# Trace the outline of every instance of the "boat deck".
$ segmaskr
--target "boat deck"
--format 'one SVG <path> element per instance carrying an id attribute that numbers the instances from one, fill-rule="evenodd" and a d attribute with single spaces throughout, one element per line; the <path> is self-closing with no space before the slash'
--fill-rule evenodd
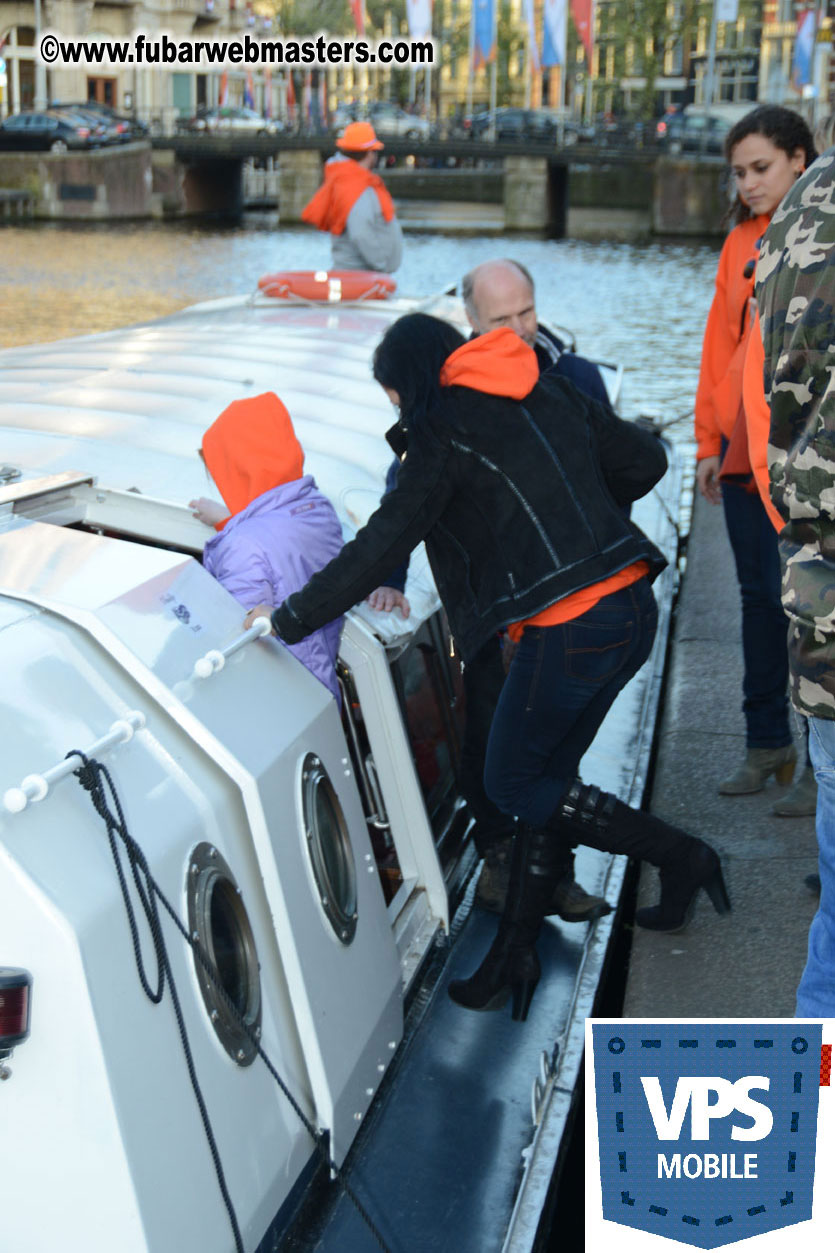
<path id="1" fill-rule="evenodd" d="M 509 1011 L 477 1014 L 460 1009 L 445 995 L 449 981 L 472 973 L 495 935 L 496 918 L 465 903 L 453 954 L 424 1003 L 414 1007 L 411 1030 L 389 1088 L 384 1109 L 372 1117 L 351 1158 L 349 1180 L 392 1253 L 497 1253 L 502 1247 L 522 1163 L 519 1150 L 531 1137 L 531 1077 L 538 1071 L 544 1042 L 553 1039 L 555 1019 L 572 1001 L 587 926 L 551 922 L 539 945 L 546 995 L 536 994 L 526 1024 L 513 1023 Z M 262 1246 L 262 1253 L 275 1249 L 295 1253 L 315 1249 L 323 1253 L 370 1253 L 380 1247 L 350 1201 L 333 1187 L 313 1191 L 297 1224 L 276 1243 Z M 439 1179 L 448 1181 L 442 1196 L 438 1191 Z M 473 1111 L 483 1111 L 474 1124 Z"/>

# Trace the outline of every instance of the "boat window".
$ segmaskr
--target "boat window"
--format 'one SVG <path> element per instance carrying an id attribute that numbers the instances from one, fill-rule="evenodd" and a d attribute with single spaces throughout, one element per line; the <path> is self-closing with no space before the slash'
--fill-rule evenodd
<path id="1" fill-rule="evenodd" d="M 354 858 L 346 821 L 338 798 L 326 770 L 318 757 L 309 753 L 303 764 L 302 777 L 305 831 L 313 873 L 323 910 L 337 937 L 345 944 L 350 944 L 355 934 L 357 922 L 357 890 Z"/>
<path id="2" fill-rule="evenodd" d="M 249 1033 L 260 1036 L 261 998 L 259 967 L 253 934 L 242 895 L 225 860 L 214 846 L 204 843 L 195 848 L 190 857 L 187 885 L 189 932 L 217 971 L 222 993 L 195 953 L 195 969 L 203 1000 L 213 1028 L 226 1052 L 240 1065 L 249 1065 L 258 1053 Z M 234 1011 L 229 1006 L 226 997 L 231 1001 Z"/>

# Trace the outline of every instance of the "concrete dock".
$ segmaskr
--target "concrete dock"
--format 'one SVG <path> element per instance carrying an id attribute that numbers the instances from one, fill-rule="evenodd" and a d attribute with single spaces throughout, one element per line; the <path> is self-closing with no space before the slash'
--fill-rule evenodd
<path id="1" fill-rule="evenodd" d="M 771 778 L 763 791 L 747 797 L 718 796 L 718 785 L 745 755 L 745 730 L 742 710 L 742 659 L 740 596 L 721 507 L 713 507 L 696 494 L 688 554 L 676 618 L 650 810 L 710 842 L 720 854 L 734 912 L 720 918 L 702 892 L 688 928 L 679 935 L 660 935 L 635 928 L 623 1015 L 627 1017 L 792 1017 L 796 991 L 805 961 L 808 930 L 818 902 L 803 882 L 818 866 L 813 817 L 789 819 L 772 816 L 769 809 L 783 791 Z M 651 904 L 657 899 L 657 872 L 645 865 L 641 877 L 638 905 Z M 805 753 L 800 719 L 792 714 L 800 770 Z"/>

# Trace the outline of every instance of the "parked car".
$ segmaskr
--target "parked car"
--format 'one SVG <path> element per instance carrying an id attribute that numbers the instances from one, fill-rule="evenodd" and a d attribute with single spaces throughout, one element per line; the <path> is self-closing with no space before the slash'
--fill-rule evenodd
<path id="1" fill-rule="evenodd" d="M 721 155 L 724 151 L 725 138 L 733 123 L 728 117 L 714 114 L 706 115 L 702 110 L 688 111 L 667 115 L 656 123 L 656 141 L 661 148 L 673 155 L 683 152 L 705 152 L 712 155 Z"/>
<path id="2" fill-rule="evenodd" d="M 571 146 L 579 142 L 592 142 L 594 138 L 594 127 L 584 123 L 576 117 L 558 109 L 542 108 L 536 111 L 541 115 L 546 115 L 553 122 L 558 142 L 561 128 L 563 137 L 562 141 L 565 146 Z"/>
<path id="3" fill-rule="evenodd" d="M 89 127 L 92 133 L 97 139 L 100 145 L 115 145 L 122 142 L 121 133 L 113 121 L 104 117 L 82 105 L 50 105 L 50 112 L 61 116 L 72 122 Z"/>
<path id="4" fill-rule="evenodd" d="M 495 139 L 500 142 L 511 142 L 516 141 L 547 144 L 552 146 L 556 143 L 558 131 L 556 114 L 550 109 L 526 109 L 514 107 L 501 107 L 495 110 L 495 115 L 488 111 L 474 115 L 470 121 L 469 132 L 471 138 L 475 140 L 484 140 L 488 138 L 495 117 Z"/>
<path id="5" fill-rule="evenodd" d="M 101 141 L 100 133 L 88 122 L 73 115 L 49 111 L 43 112 L 32 112 L 15 113 L 0 123 L 0 150 L 37 151 L 49 151 L 55 153 L 99 147 Z"/>
<path id="6" fill-rule="evenodd" d="M 219 106 L 211 108 L 200 108 L 192 118 L 177 120 L 177 129 L 199 133 L 237 133 L 264 134 L 275 133 L 283 129 L 283 124 L 277 120 L 267 119 L 253 109 L 243 106 Z"/>
<path id="7" fill-rule="evenodd" d="M 384 103 L 370 106 L 369 118 L 377 134 L 381 136 L 400 137 L 412 140 L 429 140 L 431 131 L 430 121 L 394 105 Z"/>
<path id="8" fill-rule="evenodd" d="M 336 106 L 331 115 L 330 123 L 332 129 L 342 131 L 344 127 L 352 122 L 357 121 L 360 117 L 360 106 L 356 103 L 351 103 L 347 104 L 343 103 Z"/>
<path id="9" fill-rule="evenodd" d="M 56 102 L 49 107 L 54 110 L 78 112 L 91 115 L 105 125 L 112 126 L 118 138 L 118 142 L 125 143 L 148 138 L 149 128 L 146 124 L 131 116 L 117 111 L 105 104 L 91 100 L 81 103 Z"/>

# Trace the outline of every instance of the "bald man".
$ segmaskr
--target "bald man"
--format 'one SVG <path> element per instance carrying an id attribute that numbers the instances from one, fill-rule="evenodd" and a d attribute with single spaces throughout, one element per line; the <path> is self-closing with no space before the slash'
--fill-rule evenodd
<path id="1" fill-rule="evenodd" d="M 499 259 L 482 263 L 464 276 L 461 286 L 462 297 L 468 319 L 476 335 L 504 326 L 511 327 L 536 353 L 541 373 L 552 370 L 568 380 L 589 396 L 609 404 L 609 396 L 598 367 L 586 359 L 568 350 L 557 336 L 538 324 L 536 312 L 534 282 L 530 273 L 522 264 L 509 259 Z"/>

